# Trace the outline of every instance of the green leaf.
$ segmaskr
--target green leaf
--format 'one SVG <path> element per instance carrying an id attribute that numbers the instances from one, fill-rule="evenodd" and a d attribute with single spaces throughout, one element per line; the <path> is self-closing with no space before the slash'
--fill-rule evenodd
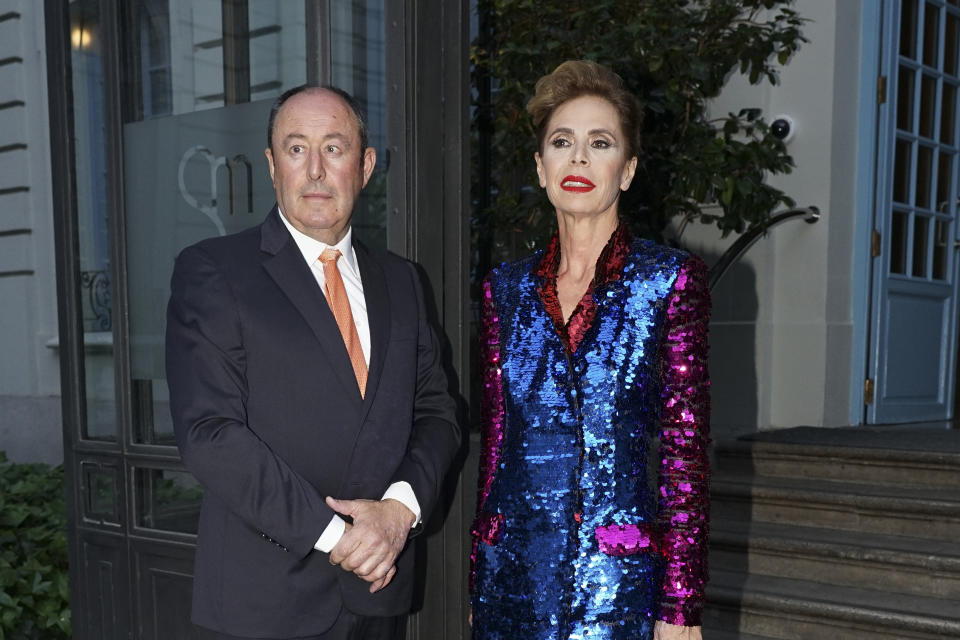
<path id="1" fill-rule="evenodd" d="M 15 638 L 19 640 L 65 640 L 70 637 L 69 606 L 69 584 L 66 535 L 66 518 L 63 497 L 63 468 L 37 464 L 9 464 L 0 451 L 0 601 L 0 638 Z"/>

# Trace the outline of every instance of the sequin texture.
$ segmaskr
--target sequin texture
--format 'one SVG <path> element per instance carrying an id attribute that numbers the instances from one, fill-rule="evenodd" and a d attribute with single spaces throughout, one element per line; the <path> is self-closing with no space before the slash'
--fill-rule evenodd
<path id="1" fill-rule="evenodd" d="M 709 301 L 704 264 L 694 256 L 636 238 L 600 262 L 621 261 L 616 277 L 596 277 L 592 295 L 596 307 L 574 344 L 560 332 L 544 303 L 541 254 L 495 269 L 484 282 L 480 340 L 482 368 L 482 445 L 471 575 L 474 638 L 576 638 L 649 639 L 656 619 L 683 625 L 699 625 L 706 575 L 709 385 L 706 368 Z"/>

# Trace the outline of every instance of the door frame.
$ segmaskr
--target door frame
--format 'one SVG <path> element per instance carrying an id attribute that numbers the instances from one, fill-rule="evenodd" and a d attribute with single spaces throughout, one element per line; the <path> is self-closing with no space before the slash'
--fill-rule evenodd
<path id="1" fill-rule="evenodd" d="M 129 342 L 121 96 L 119 0 L 99 0 L 102 27 L 108 214 L 112 264 L 114 324 L 113 329 L 117 441 L 99 442 L 81 438 L 86 419 L 84 344 L 78 274 L 79 256 L 71 66 L 69 2 L 44 0 L 55 234 L 63 428 L 73 629 L 74 639 L 150 637 L 139 603 L 138 549 L 147 547 L 169 559 L 170 574 L 182 575 L 191 564 L 195 538 L 186 534 L 140 533 L 134 525 L 133 464 L 183 469 L 176 448 L 136 442 Z M 387 55 L 388 100 L 387 139 L 392 170 L 388 175 L 388 248 L 422 263 L 422 275 L 432 286 L 439 322 L 448 340 L 448 364 L 459 376 L 461 395 L 469 388 L 469 61 L 469 2 L 436 0 L 385 2 L 387 51 L 404 51 L 404 56 Z M 446 521 L 434 523 L 424 544 L 427 558 L 423 571 L 423 608 L 410 622 L 409 638 L 466 637 L 468 529 L 472 513 L 472 488 L 459 481 L 448 488 Z M 84 521 L 83 460 L 117 461 L 121 530 Z M 307 79 L 311 84 L 328 82 L 330 72 L 329 0 L 305 0 L 307 31 Z M 108 603 L 86 601 L 95 592 L 90 587 L 104 570 L 111 572 L 116 600 Z M 111 606 L 114 628 L 89 629 L 87 613 Z M 93 559 L 86 550 L 88 542 L 109 550 Z"/>
<path id="2" fill-rule="evenodd" d="M 877 87 L 878 103 L 874 119 L 876 123 L 873 135 L 861 137 L 861 151 L 865 144 L 873 144 L 874 167 L 873 194 L 860 193 L 862 183 L 858 180 L 858 203 L 869 201 L 871 205 L 864 214 L 869 216 L 868 229 L 881 235 L 879 256 L 874 257 L 867 251 L 870 296 L 866 306 L 866 326 L 864 379 L 873 382 L 875 398 L 869 403 L 864 386 L 855 379 L 851 394 L 852 398 L 860 397 L 858 405 L 851 404 L 851 414 L 862 408 L 861 422 L 872 424 L 952 419 L 955 409 L 955 382 L 957 374 L 957 308 L 960 286 L 960 261 L 952 244 L 960 234 L 960 222 L 954 209 L 952 236 L 946 249 L 947 273 L 953 291 L 944 310 L 948 343 L 941 346 L 942 370 L 940 395 L 945 416 L 933 418 L 929 416 L 878 415 L 884 372 L 880 369 L 887 366 L 887 356 L 883 349 L 883 339 L 889 321 L 881 307 L 889 297 L 888 272 L 892 245 L 889 218 L 893 205 L 891 176 L 893 172 L 895 145 L 898 138 L 896 125 L 900 60 L 900 21 L 902 0 L 882 0 L 871 7 L 864 6 L 864 16 L 869 12 L 879 21 L 880 40 L 875 46 L 876 55 L 869 58 L 864 50 L 864 58 L 876 60 L 875 78 L 885 77 L 886 88 Z M 902 280 L 931 291 L 938 287 L 946 287 L 945 283 Z M 955 155 L 952 168 L 954 185 L 960 168 L 960 155 Z M 919 64 L 914 96 L 919 99 L 919 82 L 923 75 Z M 917 0 L 917 14 L 921 17 L 927 4 L 926 0 Z M 936 96 L 935 112 L 938 120 L 942 104 L 939 91 Z M 911 176 L 916 172 L 916 154 L 912 153 Z M 939 174 L 936 152 L 930 167 Z M 931 233 L 935 232 L 936 218 L 929 217 Z M 866 233 L 866 238 L 860 237 L 869 250 L 871 235 Z M 939 38 L 943 37 L 946 20 L 941 20 Z M 916 44 L 918 60 L 922 53 L 919 39 Z M 933 148 L 938 149 L 942 143 L 938 136 Z M 915 189 L 916 181 L 911 177 L 911 190 Z M 865 28 L 864 44 L 866 48 L 867 32 Z M 907 256 L 912 251 L 908 241 Z"/>
<path id="3" fill-rule="evenodd" d="M 878 170 L 877 137 L 881 126 L 880 107 L 877 97 L 881 72 L 881 58 L 886 40 L 885 7 L 890 0 L 861 3 L 860 99 L 858 113 L 857 177 L 856 182 L 853 259 L 851 298 L 853 328 L 849 409 L 849 423 L 853 425 L 866 424 L 865 382 L 869 375 L 869 348 L 871 337 L 872 274 L 871 233 L 874 227 L 874 216 Z"/>

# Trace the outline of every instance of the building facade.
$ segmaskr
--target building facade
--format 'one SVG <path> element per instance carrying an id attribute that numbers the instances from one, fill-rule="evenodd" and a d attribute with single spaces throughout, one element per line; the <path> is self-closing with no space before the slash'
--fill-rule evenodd
<path id="1" fill-rule="evenodd" d="M 354 93 L 367 107 L 380 162 L 355 223 L 366 240 L 420 261 L 430 282 L 461 390 L 470 388 L 469 200 L 469 3 L 465 1 L 301 0 L 45 0 L 6 0 L 0 4 L 0 66 L 5 96 L 0 102 L 0 198 L 6 206 L 0 221 L 0 353 L 0 445 L 14 460 L 64 461 L 68 477 L 75 638 L 187 638 L 192 553 L 200 491 L 181 465 L 172 439 L 162 362 L 163 314 L 172 259 L 183 245 L 258 223 L 274 200 L 264 157 L 266 115 L 273 97 L 302 82 L 332 82 Z M 713 108 L 718 113 L 758 107 L 769 121 L 783 115 L 793 124 L 787 147 L 797 166 L 791 174 L 771 179 L 799 204 L 820 208 L 820 222 L 778 226 L 751 248 L 714 290 L 711 360 L 715 440 L 752 431 L 793 427 L 950 421 L 955 416 L 958 237 L 960 0 L 798 0 L 793 7 L 809 20 L 803 32 L 809 40 L 783 70 L 778 85 L 751 86 L 735 77 Z M 411 623 L 411 638 L 466 637 L 466 539 L 472 508 L 476 436 L 462 476 L 448 497 L 448 508 L 424 542 L 423 607 Z M 732 241 L 692 224 L 681 239 L 712 263 Z"/>
<path id="2" fill-rule="evenodd" d="M 785 65 L 777 85 L 750 86 L 736 75 L 712 109 L 719 114 L 756 106 L 770 123 L 783 115 L 793 123 L 786 147 L 797 165 L 791 174 L 770 179 L 802 206 L 817 206 L 822 216 L 818 224 L 789 223 L 773 229 L 751 249 L 714 291 L 711 362 L 715 436 L 804 425 L 827 426 L 948 421 L 954 417 L 957 297 L 958 69 L 960 7 L 956 1 L 863 1 L 805 0 L 793 7 L 809 21 L 802 31 L 809 42 Z M 736 238 L 721 239 L 709 228 L 690 226 L 683 240 L 711 262 Z"/>
<path id="3" fill-rule="evenodd" d="M 3 329 L 0 375 L 0 447 L 12 461 L 39 461 L 58 463 L 62 460 L 55 258 L 48 116 L 43 8 L 27 2 L 5 2 L 0 9 L 0 68 L 4 96 L 0 100 L 0 204 L 0 293 L 0 325 Z"/>

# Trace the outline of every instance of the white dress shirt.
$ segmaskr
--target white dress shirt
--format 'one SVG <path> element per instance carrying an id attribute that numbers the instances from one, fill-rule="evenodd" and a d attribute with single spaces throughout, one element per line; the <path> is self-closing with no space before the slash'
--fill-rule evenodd
<path id="1" fill-rule="evenodd" d="M 348 228 L 344 238 L 332 247 L 340 251 L 341 257 L 336 264 L 342 278 L 366 363 L 369 368 L 371 345 L 370 331 L 362 283 L 352 242 L 352 228 Z M 321 291 L 325 291 L 325 278 L 322 264 L 319 259 L 322 252 L 330 246 L 306 235 L 292 226 L 281 211 L 281 219 L 295 241 L 319 286 Z M 395 499 L 405 505 L 415 516 L 414 526 L 420 523 L 421 513 L 418 501 L 409 483 L 402 481 L 391 484 L 381 499 Z M 335 514 L 314 546 L 318 550 L 329 553 L 340 539 L 345 531 L 345 521 Z"/>

